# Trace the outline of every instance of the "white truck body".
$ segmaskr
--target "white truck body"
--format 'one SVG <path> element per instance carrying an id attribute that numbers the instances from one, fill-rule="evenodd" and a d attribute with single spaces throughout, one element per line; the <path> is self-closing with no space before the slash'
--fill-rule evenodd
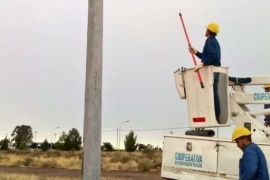
<path id="1" fill-rule="evenodd" d="M 246 104 L 270 104 L 270 95 L 263 92 L 259 93 L 245 93 L 245 86 L 250 85 L 257 85 L 270 84 L 270 76 L 265 76 L 244 78 L 232 81 L 228 76 L 228 68 L 208 66 L 202 68 L 200 71 L 205 88 L 201 88 L 197 75 L 193 69 L 189 69 L 179 70 L 175 72 L 175 80 L 177 89 L 181 99 L 187 99 L 189 122 L 190 127 L 196 132 L 208 128 L 229 126 L 233 123 L 237 126 L 244 126 L 251 130 L 252 134 L 252 139 L 263 151 L 267 160 L 269 172 L 270 172 L 270 150 L 269 129 L 264 126 L 256 116 L 270 114 L 270 110 L 250 111 Z M 205 137 L 200 136 L 180 135 L 171 134 L 164 137 L 161 177 L 168 179 L 176 179 L 191 180 L 199 179 L 204 180 L 218 179 L 222 180 L 229 179 L 239 179 L 238 171 L 239 160 L 242 156 L 242 151 L 229 138 Z M 219 121 L 215 119 L 213 88 L 213 72 L 220 72 L 219 83 L 219 94 L 221 109 L 221 113 Z"/>

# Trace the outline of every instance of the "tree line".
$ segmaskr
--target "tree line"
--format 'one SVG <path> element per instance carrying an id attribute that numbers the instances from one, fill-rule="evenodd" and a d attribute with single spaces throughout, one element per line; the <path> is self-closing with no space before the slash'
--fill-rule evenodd
<path id="1" fill-rule="evenodd" d="M 161 150 L 161 148 L 157 147 L 155 147 L 149 144 L 145 145 L 146 144 L 137 143 L 137 135 L 135 135 L 133 131 L 130 131 L 125 137 L 124 143 L 125 149 L 125 151 L 129 152 L 133 152 L 137 150 L 142 150 L 148 152 L 150 152 L 156 150 Z M 103 151 L 114 151 L 116 150 L 110 142 L 103 142 L 103 146 L 102 144 L 101 149 Z"/>
<path id="2" fill-rule="evenodd" d="M 39 148 L 37 142 L 33 142 L 33 134 L 32 127 L 28 125 L 22 125 L 20 126 L 16 126 L 11 134 L 11 140 L 6 137 L 0 141 L 0 150 L 7 150 L 11 148 L 21 150 L 30 149 L 28 148 L 36 149 L 38 148 L 46 151 L 50 149 L 54 149 L 68 151 L 74 150 L 77 151 L 82 149 L 82 138 L 79 132 L 76 128 L 73 128 L 67 133 L 63 131 L 57 142 L 55 144 L 49 143 L 47 139 L 45 139 Z M 144 149 L 162 150 L 159 148 L 154 148 L 151 144 L 146 145 L 137 143 L 137 137 L 132 130 L 125 137 L 124 144 L 126 152 L 132 152 L 136 150 L 146 150 Z M 101 151 L 114 151 L 115 149 L 110 142 L 104 142 L 101 146 Z"/>
<path id="3" fill-rule="evenodd" d="M 67 134 L 64 130 L 58 140 L 54 145 L 52 142 L 50 144 L 46 138 L 39 148 L 38 146 L 37 142 L 33 142 L 33 134 L 32 127 L 28 125 L 21 125 L 15 127 L 11 134 L 11 140 L 6 137 L 0 141 L 0 149 L 3 150 L 7 150 L 11 148 L 21 150 L 23 150 L 31 148 L 38 148 L 43 149 L 41 150 L 45 151 L 49 149 L 54 149 L 70 151 L 71 150 L 81 150 L 82 138 L 79 132 L 76 128 L 72 128 Z"/>

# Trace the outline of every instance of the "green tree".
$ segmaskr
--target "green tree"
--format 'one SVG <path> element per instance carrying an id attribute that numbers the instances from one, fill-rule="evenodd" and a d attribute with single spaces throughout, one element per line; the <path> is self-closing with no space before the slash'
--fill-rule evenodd
<path id="1" fill-rule="evenodd" d="M 0 141 L 1 150 L 8 150 L 9 148 L 9 144 L 10 142 L 7 138 L 6 136 L 6 138 Z"/>
<path id="2" fill-rule="evenodd" d="M 126 151 L 129 152 L 134 152 L 137 148 L 138 144 L 136 143 L 137 137 L 138 136 L 135 136 L 133 131 L 130 131 L 128 135 L 125 136 L 125 138 L 126 138 L 124 142 L 125 148 Z"/>
<path id="3" fill-rule="evenodd" d="M 144 150 L 146 147 L 146 145 L 142 144 L 138 144 L 138 150 Z"/>
<path id="4" fill-rule="evenodd" d="M 102 144 L 101 149 L 103 151 L 114 151 L 114 149 L 113 145 L 109 142 L 103 142 L 103 146 Z"/>
<path id="5" fill-rule="evenodd" d="M 60 150 L 64 150 L 64 143 L 67 136 L 67 135 L 63 130 L 61 137 L 60 135 L 59 139 L 55 144 L 55 149 Z"/>
<path id="6" fill-rule="evenodd" d="M 77 129 L 76 128 L 72 128 L 66 136 L 64 140 L 64 150 L 68 150 L 66 151 L 73 150 L 79 150 L 81 149 L 82 139 Z"/>
<path id="7" fill-rule="evenodd" d="M 145 149 L 143 151 L 144 155 L 145 153 L 148 159 L 153 159 L 155 156 L 156 152 L 154 148 L 151 144 L 147 144 Z"/>
<path id="8" fill-rule="evenodd" d="M 15 141 L 15 147 L 18 149 L 25 149 L 27 144 L 32 143 L 33 134 L 32 131 L 32 127 L 28 125 L 22 125 L 20 126 L 16 126 L 11 135 L 12 137 L 11 141 Z"/>
<path id="9" fill-rule="evenodd" d="M 63 131 L 61 136 L 60 136 L 58 141 L 61 143 L 64 143 L 65 139 L 66 139 L 67 135 L 65 131 Z"/>
<path id="10" fill-rule="evenodd" d="M 43 143 L 41 145 L 41 149 L 42 151 L 46 151 L 51 148 L 50 147 L 50 146 L 46 138 Z"/>
<path id="11" fill-rule="evenodd" d="M 62 143 L 58 141 L 55 143 L 55 149 L 58 150 L 63 150 L 64 148 L 64 143 Z"/>

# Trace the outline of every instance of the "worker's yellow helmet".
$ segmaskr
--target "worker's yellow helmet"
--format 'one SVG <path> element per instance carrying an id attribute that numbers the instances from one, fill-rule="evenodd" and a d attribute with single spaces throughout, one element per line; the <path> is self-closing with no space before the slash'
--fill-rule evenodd
<path id="1" fill-rule="evenodd" d="M 265 89 L 266 88 L 270 88 L 270 84 L 266 84 L 262 87 Z"/>
<path id="2" fill-rule="evenodd" d="M 232 141 L 234 141 L 239 138 L 244 136 L 248 136 L 252 134 L 251 133 L 247 128 L 243 127 L 236 127 L 233 132 L 232 137 Z"/>
<path id="3" fill-rule="evenodd" d="M 219 33 L 219 25 L 217 23 L 213 22 L 209 24 L 206 28 L 212 32 L 215 33 Z"/>

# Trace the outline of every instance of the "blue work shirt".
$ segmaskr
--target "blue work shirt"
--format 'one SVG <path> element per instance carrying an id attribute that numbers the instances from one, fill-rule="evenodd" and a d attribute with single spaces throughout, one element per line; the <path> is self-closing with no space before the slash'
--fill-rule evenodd
<path id="1" fill-rule="evenodd" d="M 264 155 L 260 148 L 255 144 L 253 143 L 251 143 L 247 145 L 243 152 L 243 155 L 239 162 L 239 179 L 242 180 L 269 180 L 269 177 L 267 163 Z"/>
<path id="2" fill-rule="evenodd" d="M 212 37 L 207 38 L 204 46 L 202 54 L 201 52 L 197 52 L 196 55 L 199 59 L 201 59 L 203 64 L 206 65 L 222 66 L 221 65 L 221 53 L 220 46 L 215 36 L 210 36 Z"/>

